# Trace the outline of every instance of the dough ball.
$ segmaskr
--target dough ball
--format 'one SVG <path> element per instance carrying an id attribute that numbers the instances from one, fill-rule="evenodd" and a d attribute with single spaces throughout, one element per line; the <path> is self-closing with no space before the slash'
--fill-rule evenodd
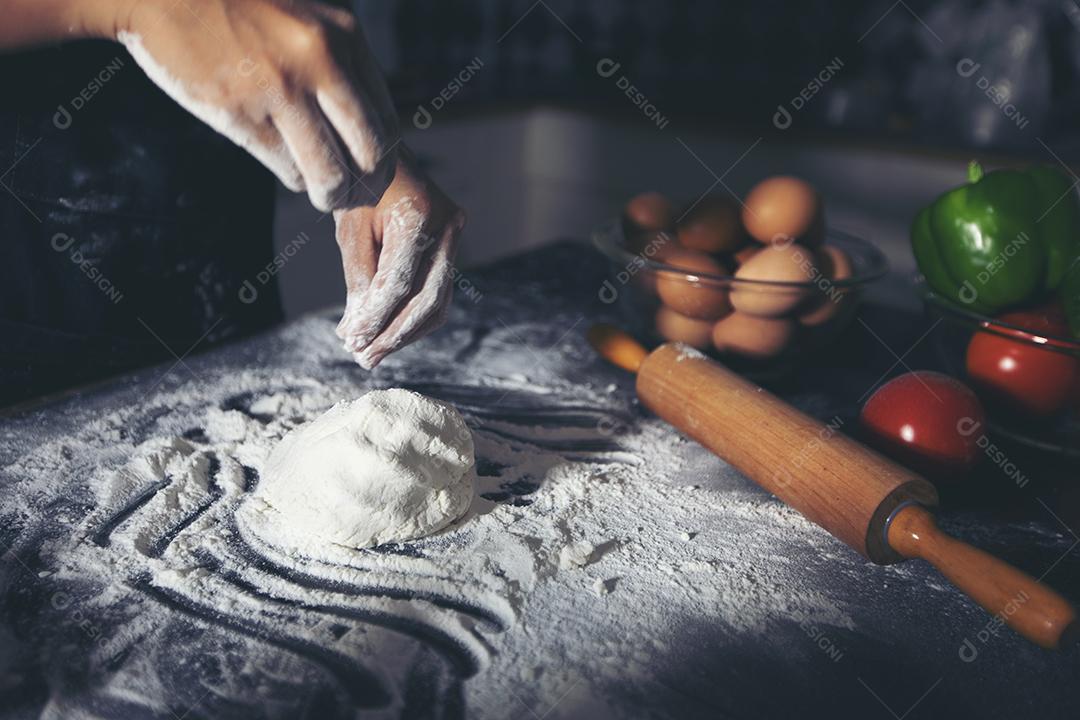
<path id="1" fill-rule="evenodd" d="M 270 454 L 254 495 L 279 513 L 284 532 L 356 548 L 362 548 L 426 536 L 450 524 L 467 511 L 474 494 L 474 449 L 471 433 L 458 412 L 450 406 L 404 389 L 373 390 L 357 400 L 338 403 L 322 416 L 291 431 Z"/>

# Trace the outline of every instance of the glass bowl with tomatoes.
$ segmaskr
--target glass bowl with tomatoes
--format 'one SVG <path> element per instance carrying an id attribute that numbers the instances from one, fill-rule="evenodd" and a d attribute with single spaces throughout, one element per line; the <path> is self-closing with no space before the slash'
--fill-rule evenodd
<path id="1" fill-rule="evenodd" d="M 955 377 L 965 380 L 975 391 L 986 408 L 990 429 L 1002 436 L 1036 449 L 1052 452 L 1073 461 L 1080 461 L 1080 339 L 1070 333 L 1063 309 L 1058 301 L 1005 312 L 993 317 L 974 312 L 934 292 L 920 278 L 918 288 L 926 307 L 948 330 L 938 329 L 931 333 L 936 351 L 946 370 Z"/>

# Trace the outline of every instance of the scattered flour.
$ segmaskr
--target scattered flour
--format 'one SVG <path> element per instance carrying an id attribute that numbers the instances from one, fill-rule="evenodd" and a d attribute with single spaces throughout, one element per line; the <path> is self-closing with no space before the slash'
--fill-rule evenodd
<path id="1" fill-rule="evenodd" d="M 381 709 L 378 717 L 393 717 L 406 705 L 412 668 L 423 666 L 435 685 L 461 682 L 470 717 L 504 717 L 509 697 L 542 711 L 567 693 L 596 717 L 637 715 L 664 694 L 663 668 L 686 666 L 687 633 L 706 625 L 719 644 L 767 634 L 775 622 L 853 627 L 842 593 L 806 587 L 804 563 L 787 561 L 786 554 L 834 552 L 835 541 L 790 509 L 753 490 L 711 487 L 685 465 L 682 439 L 658 419 L 625 419 L 626 407 L 606 388 L 516 381 L 496 373 L 422 392 L 454 402 L 472 429 L 477 466 L 476 493 L 464 517 L 427 537 L 365 551 L 323 541 L 303 543 L 269 512 L 251 512 L 253 498 L 270 491 L 271 454 L 282 438 L 343 400 L 363 394 L 350 380 L 276 369 L 222 372 L 189 389 L 159 392 L 151 403 L 103 412 L 72 436 L 43 443 L 2 469 L 21 481 L 7 485 L 4 507 L 45 508 L 48 499 L 66 492 L 87 496 L 49 519 L 59 530 L 34 552 L 53 587 L 61 587 L 83 616 L 100 626 L 85 660 L 95 674 L 93 683 L 67 682 L 57 672 L 48 711 L 55 717 L 87 717 L 88 696 L 129 699 L 157 711 L 180 706 L 178 678 L 194 671 L 174 646 L 179 642 L 222 669 L 221 674 L 195 677 L 185 702 L 213 715 L 211 703 L 296 703 L 299 689 L 330 686 L 348 702 Z M 508 368 L 525 366 L 528 349 L 508 335 L 498 348 Z M 88 641 L 67 612 L 51 623 L 58 642 Z M 303 342 L 317 345 L 327 328 L 319 324 Z M 373 699 L 349 694 L 370 685 Z M 475 392 L 499 402 L 469 400 Z"/>
<path id="2" fill-rule="evenodd" d="M 560 549 L 559 556 L 559 568 L 564 570 L 577 567 L 579 568 L 584 567 L 590 563 L 596 550 L 595 546 L 586 541 L 579 541 L 565 545 Z"/>
<path id="3" fill-rule="evenodd" d="M 676 362 L 682 362 L 688 359 L 700 360 L 706 357 L 702 352 L 682 342 L 676 343 L 678 354 L 676 357 Z"/>

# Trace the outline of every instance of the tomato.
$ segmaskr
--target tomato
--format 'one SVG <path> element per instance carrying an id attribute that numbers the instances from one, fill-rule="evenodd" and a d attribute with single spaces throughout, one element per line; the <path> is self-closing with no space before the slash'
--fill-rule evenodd
<path id="1" fill-rule="evenodd" d="M 944 374 L 928 371 L 916 371 L 899 376 L 879 388 L 864 405 L 860 414 L 860 423 L 868 442 L 882 453 L 918 472 L 935 479 L 951 479 L 966 474 L 978 461 L 980 450 L 978 443 L 984 432 L 985 414 L 978 398 L 966 385 Z"/>
<path id="2" fill-rule="evenodd" d="M 1067 346 L 1050 336 L 1068 337 L 1069 333 L 1063 317 L 1051 307 L 1044 310 L 1013 312 L 999 316 L 997 320 L 1025 328 L 1028 332 L 1002 328 L 1008 337 L 989 332 L 976 332 L 969 343 L 966 354 L 967 375 L 986 396 L 1032 416 L 1043 417 L 1055 414 L 1067 404 L 1080 374 L 1080 362 L 1073 356 L 1051 348 Z"/>

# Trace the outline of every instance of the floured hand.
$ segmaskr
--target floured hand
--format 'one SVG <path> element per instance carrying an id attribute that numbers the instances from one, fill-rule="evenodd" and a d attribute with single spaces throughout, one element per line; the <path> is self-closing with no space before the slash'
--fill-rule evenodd
<path id="1" fill-rule="evenodd" d="M 244 148 L 275 173 L 286 186 L 295 191 L 307 190 L 313 206 L 325 211 L 375 201 L 385 187 L 394 166 L 393 148 L 398 136 L 397 119 L 387 88 L 352 13 L 316 1 L 256 0 L 149 0 L 135 3 L 117 23 L 117 39 L 125 45 L 150 78 L 183 107 Z"/>
<path id="2" fill-rule="evenodd" d="M 341 251 L 348 293 L 345 312 L 336 332 L 360 366 L 371 369 L 390 353 L 439 327 L 444 322 L 452 292 L 452 264 L 459 235 L 465 223 L 464 213 L 444 193 L 419 171 L 408 151 L 403 148 L 399 156 L 393 181 L 375 208 L 363 206 L 335 212 L 337 240 Z"/>

